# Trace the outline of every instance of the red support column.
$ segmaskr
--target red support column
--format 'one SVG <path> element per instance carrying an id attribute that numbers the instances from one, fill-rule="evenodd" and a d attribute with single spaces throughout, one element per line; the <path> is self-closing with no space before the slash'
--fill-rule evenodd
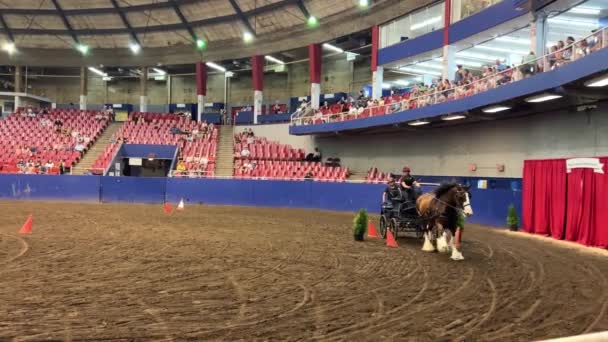
<path id="1" fill-rule="evenodd" d="M 372 26 L 372 56 L 371 60 L 372 80 L 372 99 L 380 99 L 382 96 L 383 74 L 383 67 L 378 66 L 378 55 L 380 43 L 380 29 L 378 25 Z"/>
<path id="2" fill-rule="evenodd" d="M 257 120 L 259 115 L 261 115 L 261 111 L 263 99 L 264 58 L 264 56 L 256 55 L 251 57 L 252 73 L 252 79 L 254 94 L 254 124 L 257 124 Z"/>
<path id="3" fill-rule="evenodd" d="M 321 44 L 311 44 L 308 46 L 309 58 L 309 75 L 311 87 L 311 107 L 317 110 L 320 106 L 320 85 L 321 79 L 322 61 Z"/>
<path id="4" fill-rule="evenodd" d="M 206 95 L 207 71 L 206 63 L 202 62 L 196 62 L 196 75 L 197 97 L 197 121 L 202 121 L 202 114 L 204 110 L 204 98 Z"/>
<path id="5" fill-rule="evenodd" d="M 445 0 L 444 17 L 443 44 L 444 46 L 449 45 L 449 30 L 451 23 L 451 12 L 452 14 L 451 5 L 451 0 Z"/>

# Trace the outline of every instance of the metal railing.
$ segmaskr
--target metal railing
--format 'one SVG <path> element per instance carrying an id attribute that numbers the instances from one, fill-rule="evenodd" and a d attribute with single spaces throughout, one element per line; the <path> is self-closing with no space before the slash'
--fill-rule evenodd
<path id="1" fill-rule="evenodd" d="M 346 121 L 361 118 L 383 115 L 387 115 L 408 110 L 451 101 L 475 95 L 501 86 L 505 84 L 516 82 L 532 75 L 553 70 L 572 61 L 579 59 L 598 50 L 608 47 L 608 27 L 604 27 L 583 38 L 561 49 L 527 61 L 525 59 L 519 65 L 515 65 L 502 71 L 490 74 L 480 78 L 478 77 L 472 82 L 442 90 L 435 88 L 424 90 L 415 89 L 412 97 L 387 104 L 372 106 L 356 111 L 323 114 L 317 111 L 312 115 L 305 115 L 302 111 L 297 111 L 291 115 L 291 125 L 295 126 L 302 125 L 310 125 Z M 597 42 L 593 47 L 584 46 L 591 37 Z M 563 58 L 564 53 L 569 53 L 570 58 Z"/>

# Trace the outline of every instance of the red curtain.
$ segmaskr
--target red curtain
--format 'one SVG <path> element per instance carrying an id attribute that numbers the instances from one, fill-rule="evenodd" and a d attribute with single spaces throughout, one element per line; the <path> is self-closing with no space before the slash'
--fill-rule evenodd
<path id="1" fill-rule="evenodd" d="M 592 245 L 597 247 L 608 248 L 608 157 L 600 158 L 600 162 L 604 165 L 603 169 L 606 174 L 595 174 L 594 201 L 594 209 L 595 219 L 593 223 L 594 228 L 592 238 Z"/>
<path id="2" fill-rule="evenodd" d="M 524 162 L 523 193 L 523 227 L 525 231 L 538 234 L 549 235 L 557 239 L 563 238 L 566 212 L 566 201 L 567 181 L 566 164 L 564 159 L 557 159 L 555 160 L 528 160 Z"/>
<path id="3" fill-rule="evenodd" d="M 608 157 L 599 158 L 603 166 L 604 173 L 597 173 L 594 169 L 576 168 L 567 173 L 565 159 L 547 160 L 530 160 L 524 162 L 523 189 L 523 227 L 525 231 L 537 234 L 549 235 L 557 239 L 564 239 L 590 246 L 608 248 L 608 174 L 607 169 Z"/>

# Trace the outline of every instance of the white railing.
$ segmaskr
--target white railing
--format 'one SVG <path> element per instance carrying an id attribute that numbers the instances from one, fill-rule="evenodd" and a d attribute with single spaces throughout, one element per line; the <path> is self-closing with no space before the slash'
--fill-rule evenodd
<path id="1" fill-rule="evenodd" d="M 298 111 L 291 115 L 291 125 L 309 125 L 344 121 L 367 117 L 390 114 L 441 103 L 463 98 L 484 92 L 498 87 L 504 84 L 515 82 L 525 78 L 526 74 L 535 74 L 550 71 L 558 68 L 563 64 L 579 59 L 600 49 L 608 47 L 608 27 L 603 27 L 595 32 L 557 51 L 549 53 L 534 59 L 506 69 L 475 80 L 468 84 L 452 87 L 440 91 L 434 88 L 423 94 L 410 97 L 396 102 L 364 108 L 362 112 L 347 112 L 323 114 L 317 111 L 314 115 L 303 116 L 305 113 Z M 560 63 L 556 60 L 552 66 L 551 59 L 570 50 L 570 58 Z M 589 37 L 598 40 L 593 48 L 582 48 L 583 41 L 588 42 Z M 530 68 L 528 73 L 525 68 Z"/>

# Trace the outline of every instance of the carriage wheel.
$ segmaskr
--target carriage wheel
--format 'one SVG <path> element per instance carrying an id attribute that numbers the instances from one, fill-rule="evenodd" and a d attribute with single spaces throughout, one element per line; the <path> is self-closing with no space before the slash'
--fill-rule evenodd
<path id="1" fill-rule="evenodd" d="M 392 218 L 390 222 L 389 228 L 391 231 L 395 239 L 397 239 L 397 234 L 399 227 L 399 223 L 396 218 Z"/>
<path id="2" fill-rule="evenodd" d="M 386 234 L 387 226 L 388 224 L 385 216 L 383 214 L 380 219 L 379 230 L 380 230 L 380 234 L 384 240 L 385 237 L 386 239 Z"/>

